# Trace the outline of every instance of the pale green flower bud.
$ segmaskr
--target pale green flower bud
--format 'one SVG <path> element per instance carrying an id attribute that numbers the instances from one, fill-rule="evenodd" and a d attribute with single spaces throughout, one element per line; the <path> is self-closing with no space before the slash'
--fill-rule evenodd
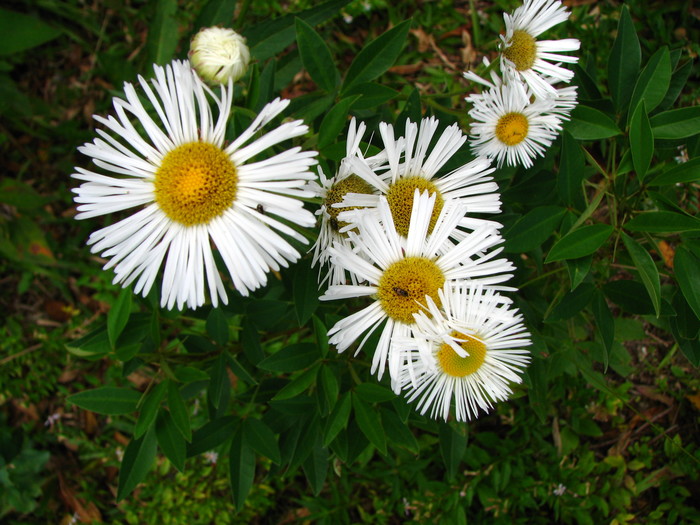
<path id="1" fill-rule="evenodd" d="M 200 30 L 191 41 L 189 56 L 190 62 L 200 77 L 206 82 L 212 84 L 228 84 L 229 80 L 235 81 L 241 78 L 247 70 L 250 59 L 250 53 L 246 43 L 246 39 L 231 29 L 218 27 L 211 27 Z"/>

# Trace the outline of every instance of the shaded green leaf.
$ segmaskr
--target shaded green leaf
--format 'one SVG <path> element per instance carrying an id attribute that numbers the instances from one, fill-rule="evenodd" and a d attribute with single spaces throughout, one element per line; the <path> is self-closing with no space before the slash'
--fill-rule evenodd
<path id="1" fill-rule="evenodd" d="M 588 256 L 576 259 L 571 259 L 566 261 L 566 265 L 571 283 L 571 290 L 576 289 L 583 281 L 590 272 L 593 257 L 590 255 Z"/>
<path id="2" fill-rule="evenodd" d="M 329 366 L 323 365 L 320 370 L 319 379 L 320 384 L 319 393 L 323 400 L 321 404 L 322 408 L 322 414 L 329 414 L 335 406 L 339 395 L 339 385 L 338 380 Z"/>
<path id="3" fill-rule="evenodd" d="M 612 226 L 600 224 L 584 226 L 567 234 L 553 245 L 545 261 L 547 263 L 562 260 L 580 258 L 595 252 L 606 242 L 613 230 Z"/>
<path id="4" fill-rule="evenodd" d="M 394 410 L 387 409 L 382 407 L 380 411 L 383 427 L 386 433 L 387 438 L 391 444 L 401 446 L 416 454 L 419 452 L 419 445 L 409 426 L 401 420 Z"/>
<path id="5" fill-rule="evenodd" d="M 134 438 L 139 438 L 151 427 L 160 407 L 162 400 L 166 394 L 167 386 L 166 382 L 161 382 L 144 394 L 144 397 L 139 408 L 140 412 L 134 431 Z"/>
<path id="6" fill-rule="evenodd" d="M 176 0 L 157 0 L 155 15 L 149 27 L 147 46 L 149 61 L 154 64 L 164 65 L 171 61 L 175 52 L 179 38 L 179 30 L 177 20 L 175 16 L 178 8 Z"/>
<path id="7" fill-rule="evenodd" d="M 138 439 L 133 439 L 125 449 L 120 468 L 117 495 L 117 501 L 121 501 L 125 497 L 130 494 L 137 485 L 143 480 L 153 464 L 156 454 L 156 440 L 155 429 L 153 428 L 142 437 Z"/>
<path id="8" fill-rule="evenodd" d="M 655 139 L 680 139 L 690 137 L 700 133 L 700 106 L 693 106 L 666 111 L 658 114 L 651 117 L 650 122 Z"/>
<path id="9" fill-rule="evenodd" d="M 396 395 L 392 390 L 375 383 L 360 383 L 355 387 L 354 392 L 363 400 L 369 403 L 385 402 L 395 399 Z"/>
<path id="10" fill-rule="evenodd" d="M 603 287 L 603 292 L 608 299 L 627 312 L 632 314 L 647 315 L 654 313 L 654 307 L 643 285 L 639 282 L 626 279 L 622 279 L 606 283 Z"/>
<path id="11" fill-rule="evenodd" d="M 634 239 L 623 233 L 622 238 L 625 246 L 639 274 L 653 304 L 657 318 L 660 315 L 661 303 L 660 280 L 658 270 L 650 254 L 638 243 Z"/>
<path id="12" fill-rule="evenodd" d="M 195 31 L 205 27 L 210 27 L 218 25 L 228 27 L 232 25 L 237 0 L 209 0 L 201 10 L 193 25 Z"/>
<path id="13" fill-rule="evenodd" d="M 70 353 L 83 358 L 96 358 L 108 353 L 111 349 L 108 336 L 107 330 L 104 326 L 96 329 L 81 337 L 66 344 L 66 348 Z"/>
<path id="14" fill-rule="evenodd" d="M 644 101 L 647 111 L 652 112 L 662 101 L 668 89 L 671 78 L 671 66 L 670 55 L 668 47 L 664 46 L 653 54 L 639 76 L 634 89 L 630 102 L 630 109 L 637 108 L 639 103 Z"/>
<path id="15" fill-rule="evenodd" d="M 244 436 L 246 440 L 255 451 L 271 460 L 275 463 L 280 464 L 281 460 L 281 455 L 277 439 L 269 426 L 262 421 L 252 417 L 250 417 L 244 420 L 243 428 Z"/>
<path id="16" fill-rule="evenodd" d="M 338 434 L 343 429 L 347 426 L 351 408 L 351 403 L 350 392 L 345 392 L 336 404 L 332 412 L 327 421 L 324 434 L 324 445 L 328 446 Z"/>
<path id="17" fill-rule="evenodd" d="M 225 353 L 222 353 L 213 365 L 209 372 L 210 376 L 210 381 L 208 393 L 208 397 L 214 408 L 227 408 L 223 406 L 227 401 L 229 396 L 230 382 L 227 371 Z"/>
<path id="18" fill-rule="evenodd" d="M 682 246 L 676 250 L 674 258 L 674 274 L 682 293 L 688 304 L 699 319 L 700 317 L 700 259 Z"/>
<path id="19" fill-rule="evenodd" d="M 467 437 L 464 426 L 460 428 L 460 432 L 458 432 L 446 423 L 439 423 L 439 430 L 440 451 L 447 470 L 447 476 L 448 480 L 454 479 L 465 453 L 467 444 Z"/>
<path id="20" fill-rule="evenodd" d="M 663 111 L 672 106 L 677 99 L 687 82 L 693 67 L 693 60 L 688 60 L 673 72 L 668 90 L 662 101 L 656 109 L 659 111 Z"/>
<path id="21" fill-rule="evenodd" d="M 559 303 L 555 306 L 550 314 L 544 321 L 550 322 L 564 320 L 568 319 L 583 311 L 593 297 L 594 287 L 591 283 L 584 283 L 566 294 Z"/>
<path id="22" fill-rule="evenodd" d="M 215 419 L 207 423 L 193 433 L 191 442 L 187 448 L 187 457 L 191 457 L 214 449 L 230 438 L 238 423 L 238 419 L 231 416 Z"/>
<path id="23" fill-rule="evenodd" d="M 324 486 L 328 470 L 328 449 L 322 446 L 320 436 L 317 435 L 311 454 L 307 458 L 302 465 L 304 473 L 315 496 L 318 496 Z"/>
<path id="24" fill-rule="evenodd" d="M 382 454 L 386 454 L 386 437 L 382 425 L 380 416 L 376 409 L 363 402 L 359 396 L 352 394 L 352 403 L 356 421 L 361 431 L 368 439 Z"/>
<path id="25" fill-rule="evenodd" d="M 632 159 L 635 171 L 639 180 L 643 180 L 649 168 L 654 151 L 654 138 L 649 121 L 644 100 L 642 100 L 636 108 L 630 122 L 630 127 L 629 134 Z"/>
<path id="26" fill-rule="evenodd" d="M 81 392 L 68 396 L 67 400 L 81 408 L 101 414 L 110 415 L 115 415 L 131 413 L 136 411 L 137 405 L 141 397 L 140 393 L 128 388 L 112 387 L 107 386 Z"/>
<path id="27" fill-rule="evenodd" d="M 504 252 L 519 253 L 530 251 L 539 247 L 549 238 L 559 225 L 566 211 L 564 208 L 557 206 L 542 206 L 532 210 L 522 217 L 517 220 L 507 231 L 503 236 L 506 240 Z"/>
<path id="28" fill-rule="evenodd" d="M 680 183 L 688 183 L 700 180 L 700 157 L 697 157 L 675 166 L 655 177 L 647 184 L 651 186 L 672 185 Z"/>
<path id="29" fill-rule="evenodd" d="M 598 110 L 590 107 L 579 104 L 571 113 L 571 120 L 564 124 L 563 128 L 567 130 L 576 140 L 595 140 L 607 138 L 620 134 L 621 132 L 615 123 L 610 117 Z"/>
<path id="30" fill-rule="evenodd" d="M 273 398 L 273 400 L 278 401 L 292 398 L 297 396 L 306 390 L 315 382 L 318 371 L 321 365 L 318 363 L 307 370 L 306 370 L 300 374 L 289 383 L 282 388 Z"/>
<path id="31" fill-rule="evenodd" d="M 567 131 L 563 131 L 561 139 L 562 144 L 561 148 L 559 172 L 557 179 L 557 183 L 559 195 L 563 202 L 574 207 L 581 209 L 585 206 L 584 194 L 582 185 L 585 177 L 584 164 L 585 166 L 584 155 L 581 146 Z"/>
<path id="32" fill-rule="evenodd" d="M 324 117 L 319 128 L 319 140 L 318 145 L 319 149 L 323 149 L 333 143 L 347 124 L 347 118 L 351 107 L 362 95 L 354 95 L 341 100 L 330 109 Z M 318 291 L 318 285 L 315 290 Z"/>
<path id="33" fill-rule="evenodd" d="M 669 232 L 700 231 L 700 221 L 696 218 L 673 212 L 667 211 L 642 212 L 624 224 L 624 228 L 630 231 L 655 232 L 656 233 Z"/>
<path id="34" fill-rule="evenodd" d="M 618 110 L 623 110 L 629 101 L 641 63 L 641 49 L 634 25 L 627 6 L 623 6 L 621 10 L 620 19 L 618 24 L 617 35 L 611 50 L 608 61 L 608 81 L 613 100 Z"/>
<path id="35" fill-rule="evenodd" d="M 604 348 L 603 359 L 604 370 L 607 371 L 609 361 L 609 357 L 614 340 L 615 330 L 615 324 L 613 315 L 608 306 L 605 297 L 602 292 L 597 289 L 592 302 L 592 309 L 596 323 L 596 327 L 602 339 Z"/>
<path id="36" fill-rule="evenodd" d="M 309 259 L 295 265 L 294 278 L 292 284 L 292 289 L 294 300 L 294 306 L 299 326 L 303 326 L 311 317 L 319 304 L 319 295 L 318 282 L 316 270 L 311 267 Z"/>
<path id="37" fill-rule="evenodd" d="M 192 435 L 190 423 L 190 417 L 180 391 L 176 383 L 168 379 L 168 395 L 167 399 L 169 411 L 176 428 L 180 431 L 184 439 L 189 442 L 192 440 Z"/>
<path id="38" fill-rule="evenodd" d="M 253 482 L 255 473 L 255 456 L 253 450 L 248 443 L 241 428 L 239 428 L 233 436 L 229 453 L 229 464 L 230 480 L 233 498 L 235 504 L 238 509 L 242 509 Z"/>
<path id="39" fill-rule="evenodd" d="M 225 345 L 229 339 L 229 333 L 228 320 L 225 314 L 221 308 L 212 308 L 206 320 L 206 329 L 209 336 L 219 345 Z"/>
<path id="40" fill-rule="evenodd" d="M 156 424 L 156 434 L 159 447 L 165 455 L 181 473 L 184 469 L 186 454 L 186 444 L 182 435 L 172 419 L 171 415 L 166 410 L 162 410 L 158 412 Z"/>
<path id="41" fill-rule="evenodd" d="M 277 372 L 291 372 L 307 368 L 317 360 L 320 356 L 319 349 L 313 343 L 297 343 L 282 349 L 276 353 L 264 359 L 257 364 L 258 367 L 268 371 Z"/>
<path id="42" fill-rule="evenodd" d="M 325 41 L 310 25 L 299 18 L 296 18 L 295 22 L 297 42 L 302 63 L 314 82 L 322 89 L 328 92 L 333 92 L 339 81 L 340 76 L 334 62 L 330 51 Z"/>
<path id="43" fill-rule="evenodd" d="M 399 92 L 386 86 L 373 82 L 367 82 L 369 83 L 357 84 L 345 92 L 345 96 L 361 95 L 361 97 L 353 106 L 353 110 L 371 109 L 382 105 L 398 96 Z"/>
<path id="44" fill-rule="evenodd" d="M 0 55 L 8 55 L 17 53 L 38 46 L 51 40 L 59 36 L 62 32 L 58 29 L 51 26 L 42 21 L 38 17 L 0 8 L 0 34 L 3 36 L 0 39 Z"/>

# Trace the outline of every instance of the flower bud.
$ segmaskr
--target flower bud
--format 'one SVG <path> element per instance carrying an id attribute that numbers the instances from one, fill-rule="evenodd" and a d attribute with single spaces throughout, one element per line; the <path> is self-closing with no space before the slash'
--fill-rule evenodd
<path id="1" fill-rule="evenodd" d="M 235 81 L 241 78 L 247 70 L 250 59 L 250 55 L 245 38 L 231 29 L 218 27 L 211 27 L 200 30 L 191 41 L 189 55 L 190 62 L 200 77 L 206 82 L 212 84 L 227 84 L 230 80 Z"/>

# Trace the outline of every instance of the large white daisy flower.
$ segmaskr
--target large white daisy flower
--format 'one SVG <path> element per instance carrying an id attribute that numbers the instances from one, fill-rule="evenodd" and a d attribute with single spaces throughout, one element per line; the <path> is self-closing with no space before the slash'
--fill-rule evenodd
<path id="1" fill-rule="evenodd" d="M 289 122 L 252 140 L 262 127 L 283 111 L 289 102 L 278 99 L 265 106 L 255 120 L 229 144 L 223 140 L 234 94 L 231 83 L 216 96 L 198 77 L 187 62 L 176 61 L 165 67 L 154 66 L 155 78 L 150 83 L 139 76 L 139 86 L 150 104 L 145 104 L 135 85 L 124 83 L 125 99 L 115 98 L 113 102 L 116 116 L 95 117 L 107 130 L 96 130 L 99 137 L 78 149 L 110 176 L 79 167 L 72 176 L 85 182 L 74 190 L 78 207 L 77 220 L 137 208 L 131 215 L 90 235 L 88 242 L 92 251 L 110 259 L 104 268 L 115 268 L 115 282 L 126 286 L 135 281 L 135 292 L 147 295 L 165 258 L 160 305 L 195 308 L 205 303 L 205 290 L 208 286 L 212 303 L 227 302 L 227 295 L 212 252 L 213 243 L 229 271 L 234 288 L 244 295 L 266 283 L 267 273 L 298 259 L 301 255 L 280 233 L 305 243 L 303 236 L 276 218 L 303 226 L 313 226 L 314 218 L 297 197 L 313 196 L 303 185 L 314 176 L 308 169 L 315 161 L 316 152 L 306 152 L 296 147 L 259 161 L 250 161 L 258 154 L 280 142 L 306 133 L 308 128 L 299 121 Z M 219 115 L 213 116 L 210 99 L 216 103 Z"/>
<path id="2" fill-rule="evenodd" d="M 565 117 L 553 98 L 536 99 L 532 103 L 528 92 L 520 82 L 512 82 L 494 86 L 479 94 L 473 94 L 465 99 L 473 105 L 469 113 L 472 120 L 470 132 L 473 137 L 470 144 L 475 155 L 495 158 L 499 167 L 505 162 L 512 167 L 520 164 L 527 168 L 533 165 L 532 159 L 538 155 L 542 156 L 558 134 L 561 127 L 561 120 Z"/>
<path id="3" fill-rule="evenodd" d="M 504 13 L 506 34 L 501 36 L 502 43 L 501 66 L 504 75 L 513 78 L 518 78 L 527 83 L 537 97 L 542 97 L 553 94 L 553 85 L 540 75 L 548 76 L 559 81 L 570 82 L 574 72 L 559 65 L 559 63 L 577 63 L 578 57 L 560 54 L 562 52 L 577 51 L 580 46 L 579 40 L 571 38 L 558 40 L 536 40 L 537 36 L 554 26 L 568 19 L 570 13 L 559 0 L 525 0 L 524 4 L 515 10 L 512 15 Z"/>
<path id="4" fill-rule="evenodd" d="M 399 354 L 392 351 L 395 339 L 410 336 L 414 323 L 413 314 L 419 311 L 428 296 L 437 299 L 439 291 L 445 283 L 455 283 L 465 279 L 477 281 L 489 286 L 498 285 L 512 276 L 504 273 L 514 269 L 508 260 L 494 258 L 503 248 L 487 251 L 502 241 L 496 228 L 483 226 L 446 250 L 442 249 L 464 212 L 464 206 L 453 202 L 445 204 L 435 223 L 432 234 L 427 235 L 436 201 L 436 194 L 420 193 L 416 189 L 407 236 L 403 237 L 397 232 L 386 197 L 380 197 L 378 207 L 379 221 L 371 214 L 364 215 L 358 222 L 358 231 L 349 231 L 350 240 L 363 257 L 344 244 L 336 243 L 330 250 L 331 262 L 356 275 L 361 285 L 332 285 L 320 299 L 328 300 L 370 296 L 375 298 L 370 305 L 338 322 L 329 330 L 330 340 L 341 353 L 366 332 L 358 348 L 358 353 L 369 336 L 381 323 L 385 324 L 373 358 L 371 371 L 382 377 L 388 359 L 390 375 L 396 388 L 399 369 Z"/>
<path id="5" fill-rule="evenodd" d="M 313 246 L 313 266 L 319 264 L 321 268 L 327 265 L 330 257 L 329 249 L 335 242 L 350 247 L 349 235 L 343 230 L 348 224 L 339 219 L 339 213 L 351 209 L 332 205 L 342 202 L 346 194 L 350 193 L 361 194 L 373 194 L 374 188 L 364 180 L 354 173 L 350 163 L 351 159 L 358 158 L 371 169 L 381 169 L 386 163 L 386 156 L 384 152 L 367 158 L 363 158 L 360 145 L 367 126 L 363 123 L 357 124 L 354 117 L 350 123 L 347 136 L 346 157 L 342 159 L 336 173 L 333 177 L 327 178 L 319 165 L 318 169 L 320 184 L 314 181 L 310 182 L 309 186 L 314 193 L 322 199 L 322 203 L 316 215 L 320 217 L 319 235 Z M 346 273 L 342 268 L 336 265 L 330 265 L 328 272 L 322 282 L 328 279 L 331 285 L 344 283 L 346 279 Z M 350 274 L 352 280 L 355 274 Z"/>
<path id="6" fill-rule="evenodd" d="M 448 419 L 451 403 L 454 399 L 456 420 L 465 421 L 477 417 L 480 411 L 489 412 L 495 402 L 506 400 L 512 392 L 510 383 L 521 383 L 521 374 L 530 359 L 528 351 L 524 348 L 530 344 L 529 335 L 522 323 L 522 316 L 510 305 L 511 301 L 493 290 L 473 282 L 464 282 L 452 287 L 446 286 L 438 292 L 440 307 L 432 297 L 427 298 L 427 307 L 415 314 L 414 342 L 402 345 L 402 358 L 409 366 L 402 366 L 399 383 L 410 403 L 419 399 L 417 408 L 421 414 L 430 413 L 430 417 Z"/>
<path id="7" fill-rule="evenodd" d="M 413 204 L 414 190 L 427 191 L 437 197 L 428 233 L 432 232 L 435 222 L 446 202 L 458 202 L 464 205 L 466 213 L 499 213 L 501 203 L 497 185 L 490 175 L 495 169 L 485 157 L 478 158 L 443 176 L 438 176 L 438 172 L 457 152 L 468 139 L 455 124 L 447 127 L 431 148 L 431 143 L 440 123 L 432 117 L 421 120 L 420 126 L 407 119 L 406 126 L 406 136 L 395 139 L 393 126 L 381 122 L 379 127 L 389 166 L 388 170 L 381 171 L 361 158 L 352 158 L 349 163 L 351 170 L 374 188 L 376 193 L 368 194 L 348 193 L 342 203 L 334 205 L 352 209 L 341 213 L 340 218 L 353 225 L 366 212 L 376 212 L 381 194 L 387 200 L 398 232 L 403 236 L 407 235 Z M 485 221 L 469 216 L 462 219 L 453 236 L 459 239 L 464 236 L 464 228 L 476 229 Z M 491 226 L 500 227 L 498 223 L 489 221 Z"/>

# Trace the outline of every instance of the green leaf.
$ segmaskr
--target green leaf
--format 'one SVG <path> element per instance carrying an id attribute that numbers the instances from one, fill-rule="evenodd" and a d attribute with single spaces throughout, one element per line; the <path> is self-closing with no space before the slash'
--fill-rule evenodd
<path id="1" fill-rule="evenodd" d="M 141 393 L 128 388 L 112 387 L 101 387 L 77 393 L 67 397 L 67 401 L 72 403 L 83 409 L 101 414 L 110 415 L 114 415 L 125 414 L 135 412 L 139 401 L 141 398 Z"/>
<path id="2" fill-rule="evenodd" d="M 380 416 L 376 409 L 363 402 L 359 396 L 352 394 L 352 403 L 356 421 L 361 431 L 368 439 L 382 454 L 386 454 L 386 437 L 382 425 Z"/>
<path id="3" fill-rule="evenodd" d="M 597 328 L 603 342 L 604 347 L 603 360 L 604 370 L 607 371 L 609 360 L 609 355 L 611 351 L 614 340 L 615 330 L 615 325 L 614 318 L 606 302 L 605 297 L 601 291 L 596 290 L 592 303 L 592 308 Z"/>
<path id="4" fill-rule="evenodd" d="M 244 437 L 247 442 L 255 451 L 271 460 L 277 464 L 281 464 L 281 455 L 277 439 L 269 426 L 262 421 L 253 417 L 249 417 L 244 420 L 243 429 Z"/>
<path id="5" fill-rule="evenodd" d="M 322 400 L 321 406 L 322 408 L 321 413 L 325 415 L 329 414 L 334 408 L 339 395 L 339 385 L 338 380 L 329 366 L 323 365 L 320 370 L 319 380 L 320 384 L 319 393 Z"/>
<path id="6" fill-rule="evenodd" d="M 596 225 L 584 226 L 567 234 L 554 244 L 546 258 L 545 263 L 568 259 L 576 259 L 593 253 L 601 247 L 607 240 L 614 229 L 611 225 L 597 224 Z"/>
<path id="7" fill-rule="evenodd" d="M 675 166 L 668 170 L 653 178 L 647 185 L 651 186 L 674 185 L 680 183 L 690 183 L 700 180 L 700 157 L 697 157 Z"/>
<path id="8" fill-rule="evenodd" d="M 621 131 L 610 117 L 598 110 L 584 105 L 579 104 L 571 113 L 571 120 L 565 123 L 563 127 L 577 140 L 594 140 L 603 139 L 619 135 Z"/>
<path id="9" fill-rule="evenodd" d="M 680 290 L 673 296 L 673 305 L 676 315 L 669 318 L 669 323 L 672 335 L 687 358 L 695 367 L 700 366 L 700 320 L 691 309 Z"/>
<path id="10" fill-rule="evenodd" d="M 156 433 L 158 444 L 165 455 L 177 469 L 178 471 L 183 472 L 186 458 L 186 444 L 181 433 L 175 424 L 170 414 L 165 410 L 159 410 L 156 424 Z"/>
<path id="11" fill-rule="evenodd" d="M 210 371 L 210 383 L 208 392 L 208 396 L 213 406 L 217 409 L 221 407 L 225 409 L 222 405 L 226 403 L 229 397 L 230 381 L 227 373 L 225 352 L 222 352 Z"/>
<path id="12" fill-rule="evenodd" d="M 231 437 L 238 424 L 238 419 L 231 416 L 227 416 L 210 421 L 194 432 L 191 442 L 187 448 L 187 457 L 191 457 L 214 449 Z"/>
<path id="13" fill-rule="evenodd" d="M 314 315 L 312 316 L 314 328 L 314 333 L 317 345 L 321 352 L 321 355 L 325 357 L 327 355 L 329 347 L 328 342 L 328 338 L 327 329 L 324 323 L 316 316 Z"/>
<path id="14" fill-rule="evenodd" d="M 676 100 L 687 83 L 689 77 L 693 68 L 693 60 L 688 60 L 680 67 L 673 72 L 668 90 L 663 100 L 656 109 L 659 111 L 663 111 L 671 107 Z"/>
<path id="15" fill-rule="evenodd" d="M 179 32 L 178 23 L 175 15 L 177 11 L 177 0 L 157 0 L 155 16 L 149 26 L 149 30 L 147 44 L 147 49 L 150 63 L 164 65 L 171 61 L 175 52 L 179 38 Z"/>
<path id="16" fill-rule="evenodd" d="M 585 206 L 584 194 L 582 185 L 585 177 L 585 173 L 584 169 L 585 163 L 583 151 L 579 143 L 566 131 L 562 131 L 562 143 L 560 159 L 559 173 L 557 179 L 557 183 L 559 195 L 563 202 L 582 210 Z"/>
<path id="17" fill-rule="evenodd" d="M 194 30 L 197 31 L 201 28 L 210 27 L 218 25 L 226 27 L 231 27 L 235 11 L 237 0 L 209 0 L 201 10 L 193 26 Z"/>
<path id="18" fill-rule="evenodd" d="M 700 221 L 696 218 L 674 212 L 666 211 L 641 212 L 628 222 L 624 224 L 624 228 L 630 231 L 636 231 L 660 233 L 665 232 L 674 233 L 688 231 L 700 231 Z"/>
<path id="19" fill-rule="evenodd" d="M 260 343 L 260 337 L 257 328 L 246 315 L 241 323 L 241 343 L 245 356 L 252 364 L 256 365 L 263 360 L 265 356 Z"/>
<path id="20" fill-rule="evenodd" d="M 299 263 L 295 266 L 294 277 L 292 284 L 292 289 L 294 300 L 294 306 L 299 326 L 303 326 L 311 317 L 319 305 L 319 294 L 317 274 L 316 270 L 312 268 L 308 259 Z"/>
<path id="21" fill-rule="evenodd" d="M 700 317 L 700 259 L 690 252 L 685 247 L 681 246 L 677 250 L 674 257 L 674 274 L 682 293 L 688 304 L 699 319 Z"/>
<path id="22" fill-rule="evenodd" d="M 646 174 L 649 168 L 654 151 L 654 138 L 649 121 L 644 99 L 637 106 L 631 119 L 629 133 L 631 154 L 635 171 L 640 182 L 643 181 Z"/>
<path id="23" fill-rule="evenodd" d="M 630 108 L 636 108 L 641 101 L 644 101 L 648 112 L 651 112 L 660 104 L 668 90 L 671 78 L 671 65 L 669 48 L 665 46 L 654 53 L 641 73 L 636 83 L 630 102 Z"/>
<path id="24" fill-rule="evenodd" d="M 593 297 L 594 287 L 591 283 L 584 283 L 572 291 L 568 292 L 562 299 L 553 309 L 549 316 L 544 320 L 547 322 L 566 320 L 583 311 Z"/>
<path id="25" fill-rule="evenodd" d="M 343 429 L 347 427 L 351 406 L 350 392 L 346 392 L 339 400 L 336 404 L 332 412 L 327 421 L 324 436 L 324 445 L 328 446 L 338 434 Z"/>
<path id="26" fill-rule="evenodd" d="M 242 429 L 239 428 L 235 433 L 232 440 L 229 455 L 229 461 L 230 481 L 234 503 L 238 509 L 242 509 L 247 496 L 253 483 L 255 472 L 255 454 L 245 438 Z"/>
<path id="27" fill-rule="evenodd" d="M 296 29 L 296 37 L 302 64 L 318 87 L 330 93 L 334 91 L 339 81 L 340 76 L 334 62 L 330 51 L 325 41 L 310 25 L 297 17 L 295 21 Z"/>
<path id="28" fill-rule="evenodd" d="M 373 82 L 358 84 L 355 85 L 345 93 L 345 96 L 360 95 L 362 96 L 353 106 L 354 110 L 372 109 L 382 105 L 398 96 L 399 92 L 386 86 Z"/>
<path id="29" fill-rule="evenodd" d="M 66 344 L 66 348 L 70 353 L 83 358 L 88 358 L 92 357 L 96 358 L 106 354 L 110 351 L 111 347 L 109 340 L 107 331 L 105 327 L 99 327 L 80 338 Z"/>
<path id="30" fill-rule="evenodd" d="M 439 430 L 440 451 L 447 470 L 447 476 L 448 480 L 454 479 L 465 453 L 467 444 L 467 436 L 465 431 L 465 427 L 460 427 L 460 433 L 445 423 L 439 423 Z"/>
<path id="31" fill-rule="evenodd" d="M 221 308 L 212 308 L 208 316 L 207 315 L 206 326 L 207 334 L 218 344 L 223 346 L 229 341 L 229 331 L 228 320 L 225 314 Z"/>
<path id="32" fill-rule="evenodd" d="M 690 137 L 700 133 L 700 106 L 694 106 L 671 110 L 660 113 L 651 117 L 650 122 L 655 139 L 681 139 Z"/>
<path id="33" fill-rule="evenodd" d="M 394 410 L 390 410 L 382 407 L 380 410 L 383 427 L 386 433 L 387 438 L 392 445 L 396 445 L 404 447 L 415 454 L 419 453 L 420 448 L 418 443 L 410 428 L 401 420 Z"/>
<path id="34" fill-rule="evenodd" d="M 134 431 L 134 438 L 139 438 L 151 427 L 160 407 L 161 402 L 165 395 L 167 386 L 166 382 L 161 382 L 144 395 L 143 401 L 139 407 L 140 413 Z"/>
<path id="35" fill-rule="evenodd" d="M 414 122 L 420 122 L 422 115 L 422 108 L 419 90 L 414 87 L 410 93 L 402 110 L 398 117 L 396 119 L 395 131 L 398 136 L 405 136 L 405 125 L 407 120 Z"/>
<path id="36" fill-rule="evenodd" d="M 507 231 L 504 235 L 505 240 L 506 239 L 504 251 L 510 253 L 519 253 L 528 252 L 539 247 L 549 238 L 559 225 L 566 211 L 564 208 L 557 206 L 541 206 L 530 211 L 525 215 L 517 220 Z"/>
<path id="37" fill-rule="evenodd" d="M 0 55 L 6 55 L 15 54 L 20 52 L 43 44 L 61 35 L 62 31 L 51 26 L 40 20 L 36 17 L 5 9 L 0 8 L 0 33 L 2 37 L 0 40 Z"/>
<path id="38" fill-rule="evenodd" d="M 654 313 L 654 308 L 645 289 L 641 283 L 627 279 L 621 279 L 614 281 L 610 281 L 603 286 L 603 292 L 608 299 L 630 314 L 647 315 Z"/>
<path id="39" fill-rule="evenodd" d="M 276 353 L 260 361 L 257 366 L 264 370 L 275 372 L 291 372 L 307 368 L 315 362 L 320 356 L 319 349 L 313 343 L 296 343 L 282 349 Z"/>
<path id="40" fill-rule="evenodd" d="M 306 390 L 315 382 L 318 371 L 321 364 L 318 363 L 307 370 L 306 370 L 300 374 L 294 379 L 280 390 L 272 399 L 278 401 L 292 398 L 297 396 Z"/>
<path id="41" fill-rule="evenodd" d="M 237 378 L 241 380 L 250 385 L 254 385 L 258 383 L 248 370 L 236 359 L 228 353 L 226 355 L 226 360 L 230 369 Z"/>
<path id="42" fill-rule="evenodd" d="M 3 178 L 0 182 L 0 203 L 8 204 L 24 211 L 36 210 L 47 204 L 48 199 L 42 196 L 29 185 L 17 180 L 10 178 Z"/>
<path id="43" fill-rule="evenodd" d="M 404 46 L 412 20 L 406 20 L 381 35 L 365 46 L 356 56 L 347 70 L 342 88 L 343 93 L 348 92 L 353 86 L 374 80 L 390 68 L 398 58 Z"/>
<path id="44" fill-rule="evenodd" d="M 354 391 L 361 399 L 369 403 L 382 402 L 390 401 L 396 398 L 396 394 L 391 390 L 381 385 L 374 383 L 361 383 L 355 387 Z"/>
<path id="45" fill-rule="evenodd" d="M 332 107 L 326 114 L 323 119 L 319 128 L 319 135 L 318 148 L 323 149 L 336 141 L 340 132 L 347 126 L 347 118 L 351 107 L 362 95 L 354 95 L 341 100 Z"/>
<path id="46" fill-rule="evenodd" d="M 192 435 L 190 423 L 190 417 L 180 391 L 177 385 L 174 381 L 168 380 L 168 397 L 167 399 L 169 411 L 176 428 L 180 431 L 184 439 L 189 442 L 192 441 Z"/>
<path id="47" fill-rule="evenodd" d="M 156 440 L 155 429 L 152 428 L 142 437 L 138 439 L 133 439 L 125 449 L 120 468 L 117 495 L 117 502 L 121 500 L 132 492 L 135 487 L 143 480 L 153 464 L 156 454 Z"/>
<path id="48" fill-rule="evenodd" d="M 302 464 L 303 471 L 315 496 L 319 495 L 324 486 L 328 470 L 328 450 L 322 446 L 321 441 L 318 435 L 311 453 Z"/>
<path id="49" fill-rule="evenodd" d="M 186 384 L 191 383 L 197 381 L 209 380 L 209 374 L 202 370 L 201 369 L 189 366 L 180 366 L 174 370 L 174 374 L 176 379 L 181 382 Z"/>
<path id="50" fill-rule="evenodd" d="M 576 289 L 583 281 L 589 273 L 592 263 L 592 255 L 580 258 L 567 260 L 566 263 L 571 283 L 571 290 Z"/>
<path id="51" fill-rule="evenodd" d="M 653 304 L 656 313 L 656 317 L 659 317 L 661 309 L 661 303 L 660 280 L 658 270 L 650 254 L 638 243 L 634 239 L 623 233 L 622 238 L 626 248 L 639 274 Z"/>
<path id="52" fill-rule="evenodd" d="M 630 98 L 639 70 L 641 62 L 641 48 L 628 7 L 624 5 L 621 10 L 616 39 L 613 44 L 608 61 L 608 81 L 611 94 L 614 102 L 619 111 L 624 110 Z"/>

